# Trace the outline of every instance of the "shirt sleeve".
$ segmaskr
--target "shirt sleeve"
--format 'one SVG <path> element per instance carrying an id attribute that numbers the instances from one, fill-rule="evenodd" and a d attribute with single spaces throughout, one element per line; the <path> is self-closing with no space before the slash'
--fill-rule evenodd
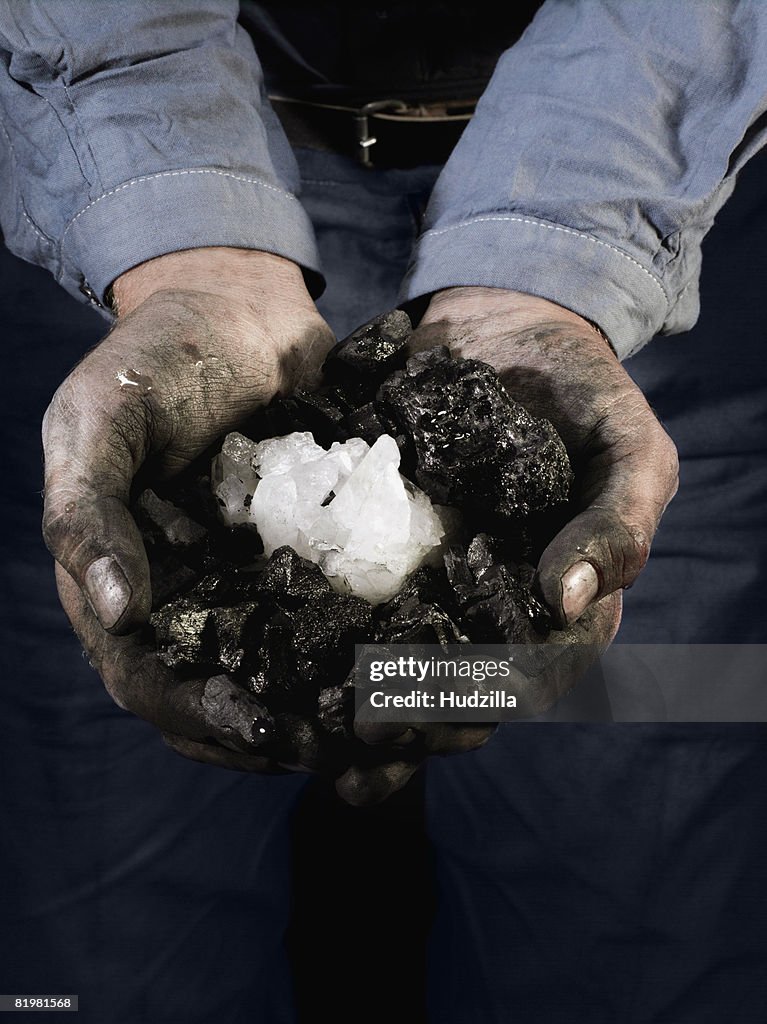
<path id="1" fill-rule="evenodd" d="M 516 290 L 548 298 L 599 324 L 622 359 L 634 353 L 655 334 L 687 331 L 697 321 L 701 242 L 734 187 L 737 172 L 767 137 L 767 4 L 762 0 L 676 0 L 669 4 L 630 0 L 547 0 L 519 42 L 503 55 L 474 116 L 437 182 L 404 286 L 403 298 L 412 299 L 455 285 L 482 285 Z"/>
<path id="2" fill-rule="evenodd" d="M 248 35 L 237 23 L 238 5 L 234 0 L 87 0 L 0 0 L 0 221 L 7 246 L 18 256 L 46 267 L 70 293 L 102 303 L 108 286 L 120 273 L 152 257 L 181 249 L 215 245 L 266 250 L 301 264 L 315 292 L 321 287 L 316 246 L 310 221 L 296 197 L 300 180 L 290 148 L 265 96 L 262 71 Z"/>

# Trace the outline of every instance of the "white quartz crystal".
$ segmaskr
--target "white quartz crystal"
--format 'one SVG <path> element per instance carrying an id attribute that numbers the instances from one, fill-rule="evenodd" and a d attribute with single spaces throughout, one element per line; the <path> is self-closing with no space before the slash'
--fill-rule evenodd
<path id="1" fill-rule="evenodd" d="M 214 458 L 211 469 L 211 484 L 215 496 L 219 503 L 223 521 L 229 526 L 239 525 L 251 522 L 248 507 L 258 481 L 258 477 L 252 461 L 258 444 L 238 433 L 230 433 L 225 439 L 220 453 Z"/>
<path id="2" fill-rule="evenodd" d="M 433 506 L 427 496 L 398 473 L 400 457 L 396 441 L 384 434 L 371 447 L 359 437 L 324 449 L 315 443 L 310 433 L 296 433 L 255 444 L 238 435 L 229 435 L 212 473 L 215 492 L 221 504 L 223 521 L 233 524 L 245 521 L 244 516 L 257 527 L 267 556 L 282 545 L 289 545 L 300 555 L 318 563 L 336 591 L 358 595 L 375 604 L 390 599 L 414 570 L 439 553 L 446 531 L 438 507 Z"/>

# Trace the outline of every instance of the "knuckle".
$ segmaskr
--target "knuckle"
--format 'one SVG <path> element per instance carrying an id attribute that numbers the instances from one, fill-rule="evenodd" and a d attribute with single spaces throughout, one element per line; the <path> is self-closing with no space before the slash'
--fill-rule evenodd
<path id="1" fill-rule="evenodd" d="M 644 564 L 649 556 L 651 541 L 651 537 L 644 527 L 635 525 L 628 525 L 627 531 L 630 541 L 629 552 L 633 559 Z"/>
<path id="2" fill-rule="evenodd" d="M 645 566 L 649 557 L 652 539 L 652 535 L 645 527 L 634 524 L 625 525 L 624 542 L 621 546 L 623 569 L 622 573 L 624 585 L 628 582 L 632 582 Z"/>

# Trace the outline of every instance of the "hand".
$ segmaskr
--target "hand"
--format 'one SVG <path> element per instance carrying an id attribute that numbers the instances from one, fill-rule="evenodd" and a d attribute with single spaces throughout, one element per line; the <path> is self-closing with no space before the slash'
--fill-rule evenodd
<path id="1" fill-rule="evenodd" d="M 591 324 L 572 312 L 543 299 L 499 289 L 464 287 L 436 293 L 410 343 L 413 351 L 446 344 L 454 355 L 486 361 L 496 369 L 511 395 L 535 414 L 550 419 L 566 443 L 576 476 L 576 514 L 547 546 L 539 561 L 535 582 L 559 630 L 547 641 L 570 646 L 567 658 L 557 663 L 556 670 L 530 682 L 524 705 L 538 713 L 547 710 L 582 674 L 595 652 L 607 648 L 620 624 L 621 589 L 631 585 L 645 565 L 659 520 L 677 488 L 678 464 L 675 447 L 606 341 Z M 484 744 L 493 730 L 473 726 L 423 725 L 416 730 L 390 724 L 375 726 L 357 726 L 361 739 L 391 746 L 392 764 L 380 769 L 351 769 L 337 782 L 340 793 L 354 803 L 380 800 L 403 785 L 429 753 L 455 753 Z"/>
<path id="2" fill-rule="evenodd" d="M 575 622 L 589 605 L 633 583 L 645 565 L 660 518 L 678 486 L 677 452 L 641 393 L 616 358 L 607 341 L 587 320 L 546 300 L 499 289 L 471 287 L 451 289 L 435 294 L 413 340 L 418 348 L 445 343 L 456 355 L 483 360 L 495 366 L 510 394 L 534 413 L 552 421 L 566 444 L 576 476 L 578 513 L 552 541 L 539 559 L 537 583 L 559 629 Z"/>
<path id="3" fill-rule="evenodd" d="M 250 696 L 237 687 L 178 681 L 139 640 L 136 631 L 147 619 L 151 606 L 148 563 L 139 531 L 128 510 L 132 481 L 143 466 L 155 477 L 177 473 L 219 437 L 277 394 L 291 390 L 300 382 L 311 387 L 334 337 L 307 293 L 299 267 L 272 254 L 230 249 L 198 249 L 157 258 L 127 272 L 113 285 L 118 315 L 116 326 L 59 387 L 44 418 L 45 484 L 44 537 L 57 563 L 57 580 L 62 603 L 84 647 L 117 704 L 158 725 L 174 748 L 191 757 L 239 768 L 267 768 L 255 750 Z"/>

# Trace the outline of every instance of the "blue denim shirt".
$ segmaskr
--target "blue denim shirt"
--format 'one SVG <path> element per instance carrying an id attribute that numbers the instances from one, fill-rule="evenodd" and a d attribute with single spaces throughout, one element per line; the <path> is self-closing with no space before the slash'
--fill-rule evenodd
<path id="1" fill-rule="evenodd" d="M 474 117 L 438 180 L 401 294 L 408 300 L 453 285 L 488 285 L 534 293 L 557 302 L 600 324 L 621 357 L 631 355 L 658 332 L 685 331 L 697 320 L 701 241 L 733 188 L 737 171 L 765 140 L 767 132 L 767 2 L 755 0 L 547 0 L 521 39 L 503 55 Z M 0 219 L 6 243 L 15 254 L 48 268 L 71 294 L 91 293 L 101 302 L 110 283 L 131 266 L 172 250 L 210 245 L 270 250 L 321 274 L 311 224 L 300 204 L 298 175 L 292 153 L 265 95 L 261 65 L 246 32 L 238 25 L 236 0 L 121 0 L 0 0 L 0 182 Z"/>

